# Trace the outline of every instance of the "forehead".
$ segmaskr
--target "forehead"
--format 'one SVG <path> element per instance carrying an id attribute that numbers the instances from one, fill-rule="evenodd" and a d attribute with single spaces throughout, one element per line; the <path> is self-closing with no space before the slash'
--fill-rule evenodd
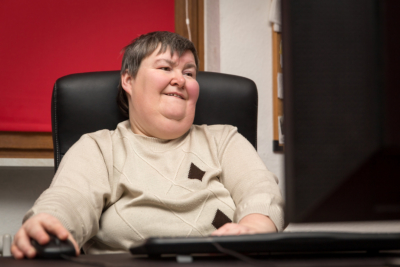
<path id="1" fill-rule="evenodd" d="M 195 58 L 191 50 L 185 50 L 180 56 L 178 51 L 174 51 L 174 53 L 171 53 L 171 51 L 170 47 L 167 47 L 163 52 L 161 45 L 157 45 L 159 46 L 151 53 L 142 60 L 154 61 L 160 59 L 166 59 L 177 60 L 183 58 L 186 60 L 195 62 Z"/>

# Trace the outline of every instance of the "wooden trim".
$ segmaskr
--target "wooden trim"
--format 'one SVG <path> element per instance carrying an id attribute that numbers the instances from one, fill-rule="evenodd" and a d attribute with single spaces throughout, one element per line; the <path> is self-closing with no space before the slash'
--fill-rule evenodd
<path id="1" fill-rule="evenodd" d="M 50 158 L 54 158 L 54 152 L 51 148 L 51 150 L 43 149 L 30 149 L 32 150 L 24 149 L 20 150 L 12 149 L 0 149 L 0 158 Z"/>
<path id="2" fill-rule="evenodd" d="M 205 67 L 205 59 L 204 61 L 205 56 L 205 52 L 204 33 L 204 0 L 198 0 L 198 35 L 197 33 L 198 38 L 198 42 L 196 47 L 197 49 L 200 63 L 199 70 L 204 71 Z"/>
<path id="3" fill-rule="evenodd" d="M 0 147 L 10 149 L 53 149 L 52 137 L 52 133 L 44 132 L 0 132 Z"/>
<path id="4" fill-rule="evenodd" d="M 44 132 L 0 132 L 0 158 L 53 158 L 53 148 L 52 133 Z"/>
<path id="5" fill-rule="evenodd" d="M 284 145 L 279 143 L 279 122 L 278 120 L 279 116 L 283 116 L 283 101 L 278 98 L 278 83 L 277 79 L 278 77 L 278 73 L 282 73 L 282 70 L 280 62 L 280 52 L 281 38 L 281 34 L 276 32 L 272 29 L 272 46 L 273 55 L 272 53 L 273 65 L 273 72 L 272 76 L 273 82 L 273 138 L 274 146 L 273 148 L 274 152 L 278 152 L 283 151 Z"/>
<path id="6" fill-rule="evenodd" d="M 188 0 L 188 13 L 189 17 L 190 25 L 191 38 L 197 50 L 199 58 L 199 70 L 204 71 L 205 64 L 204 61 L 204 0 Z M 186 22 L 186 17 L 185 0 L 175 0 L 175 32 L 185 37 L 185 38 L 189 38 Z"/>

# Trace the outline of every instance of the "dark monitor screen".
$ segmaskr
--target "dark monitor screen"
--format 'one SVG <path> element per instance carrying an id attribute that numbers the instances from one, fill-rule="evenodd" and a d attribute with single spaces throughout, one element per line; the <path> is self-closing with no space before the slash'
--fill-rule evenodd
<path id="1" fill-rule="evenodd" d="M 282 26 L 284 94 L 285 172 L 286 218 L 287 222 L 324 222 L 347 221 L 400 220 L 400 73 L 396 72 L 400 64 L 399 19 L 400 1 L 394 0 L 282 0 Z"/>

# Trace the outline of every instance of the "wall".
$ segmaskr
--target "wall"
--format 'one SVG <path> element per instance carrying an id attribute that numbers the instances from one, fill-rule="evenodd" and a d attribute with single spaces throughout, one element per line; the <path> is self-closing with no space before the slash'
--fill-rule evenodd
<path id="1" fill-rule="evenodd" d="M 0 237 L 5 234 L 9 234 L 14 235 L 18 230 L 21 225 L 22 219 L 24 215 L 32 206 L 34 202 L 44 190 L 48 188 L 52 179 L 54 174 L 53 161 L 52 159 L 47 159 L 43 160 L 37 159 L 26 160 L 23 162 L 19 159 L 9 160 L 11 159 L 4 159 L 0 161 Z M 39 161 L 44 161 L 44 163 Z"/>
<path id="2" fill-rule="evenodd" d="M 211 71 L 215 71 L 242 76 L 252 79 L 256 84 L 258 89 L 259 99 L 258 132 L 258 153 L 268 168 L 278 177 L 282 191 L 284 183 L 283 176 L 283 154 L 273 153 L 272 146 L 273 135 L 272 120 L 273 116 L 272 97 L 272 29 L 268 17 L 271 0 L 254 0 L 250 1 L 234 0 L 205 0 L 205 61 L 206 70 Z"/>
<path id="3" fill-rule="evenodd" d="M 2 39 L 0 46 L 0 78 L 2 82 L 0 88 L 0 131 L 37 132 L 51 132 L 50 104 L 53 85 L 57 78 L 73 73 L 112 70 L 120 70 L 121 58 L 120 50 L 140 34 L 158 30 L 174 31 L 174 0 L 156 0 L 151 1 L 131 0 L 87 0 L 83 1 L 75 0 L 17 0 L 1 0 L 0 16 L 2 20 L 0 24 L 0 35 Z"/>

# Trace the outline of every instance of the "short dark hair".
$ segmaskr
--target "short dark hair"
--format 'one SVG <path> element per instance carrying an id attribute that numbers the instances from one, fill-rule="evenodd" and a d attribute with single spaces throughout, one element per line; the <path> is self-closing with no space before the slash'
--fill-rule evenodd
<path id="1" fill-rule="evenodd" d="M 175 33 L 164 31 L 158 31 L 142 35 L 133 40 L 130 44 L 123 49 L 124 55 L 122 60 L 121 73 L 120 71 L 121 76 L 127 72 L 131 77 L 135 78 L 140 67 L 142 60 L 154 52 L 160 44 L 161 46 L 158 53 L 164 53 L 169 48 L 172 56 L 176 51 L 180 57 L 185 51 L 191 51 L 194 57 L 196 66 L 198 69 L 198 56 L 194 44 L 189 40 Z M 118 93 L 117 102 L 119 107 L 125 116 L 129 117 L 129 106 L 127 96 L 120 82 L 118 89 Z"/>

